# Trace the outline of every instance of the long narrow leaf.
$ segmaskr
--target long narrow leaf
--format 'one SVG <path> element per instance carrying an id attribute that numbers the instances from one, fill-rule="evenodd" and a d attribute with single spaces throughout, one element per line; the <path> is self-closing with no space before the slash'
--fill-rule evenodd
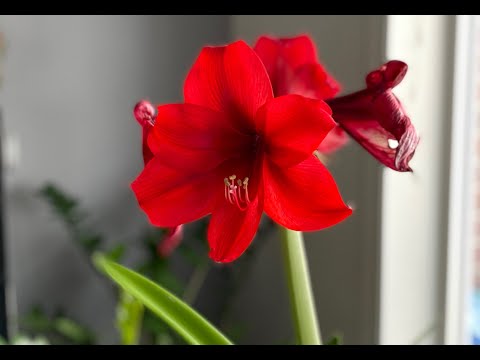
<path id="1" fill-rule="evenodd" d="M 223 334 L 193 309 L 181 300 L 160 286 L 139 274 L 120 265 L 108 259 L 104 255 L 98 254 L 93 255 L 93 261 L 97 268 L 105 273 L 127 292 L 134 296 L 146 306 L 160 317 L 190 344 L 216 345 L 227 345 L 232 343 Z"/>

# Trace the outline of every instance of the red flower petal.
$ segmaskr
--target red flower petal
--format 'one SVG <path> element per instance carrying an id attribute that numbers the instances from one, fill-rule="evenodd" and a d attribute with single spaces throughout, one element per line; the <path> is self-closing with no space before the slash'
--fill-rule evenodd
<path id="1" fill-rule="evenodd" d="M 414 127 L 397 97 L 393 94 L 392 90 L 403 78 L 407 70 L 407 65 L 400 61 L 390 61 L 379 69 L 372 72 L 367 76 L 367 89 L 345 96 L 328 100 L 328 104 L 332 107 L 334 119 L 361 145 L 383 164 L 397 171 L 412 171 L 408 163 L 413 156 L 419 139 Z"/>
<path id="2" fill-rule="evenodd" d="M 257 53 L 264 63 L 270 77 L 274 91 L 275 96 L 279 96 L 289 94 L 296 94 L 319 99 L 326 99 L 334 96 L 340 89 L 340 85 L 325 69 L 318 61 L 315 45 L 310 37 L 306 35 L 302 35 L 290 38 L 282 38 L 276 39 L 263 36 L 259 38 L 254 48 Z"/>
<path id="3" fill-rule="evenodd" d="M 340 126 L 336 125 L 328 134 L 318 147 L 318 151 L 324 154 L 328 154 L 332 153 L 336 151 L 342 147 L 349 141 L 349 137 L 346 133 Z"/>
<path id="4" fill-rule="evenodd" d="M 219 168 L 218 172 L 227 175 L 235 174 L 237 180 L 249 177 L 248 188 L 248 196 L 250 203 L 244 208 L 245 203 L 242 204 L 243 211 L 236 205 L 228 201 L 223 190 L 221 196 L 217 196 L 217 201 L 210 220 L 208 231 L 208 240 L 210 247 L 210 257 L 217 262 L 229 262 L 235 260 L 244 252 L 251 242 L 256 232 L 263 210 L 263 186 L 262 182 L 263 174 L 263 155 L 260 154 L 254 158 L 250 158 L 245 156 L 227 161 Z M 246 198 L 246 192 L 242 192 L 242 198 Z"/>
<path id="5" fill-rule="evenodd" d="M 230 119 L 223 113 L 200 106 L 191 104 L 171 104 L 158 107 L 158 113 L 155 126 L 150 135 L 148 141 L 149 148 L 154 152 L 156 157 L 166 166 L 190 173 L 210 171 L 229 157 L 236 156 L 245 148 L 244 144 L 250 142 L 250 137 L 243 134 L 233 128 Z"/>
<path id="6" fill-rule="evenodd" d="M 244 41 L 238 41 L 224 47 L 206 47 L 201 52 L 187 77 L 184 88 L 185 102 L 204 106 L 219 111 L 227 113 L 238 128 L 244 132 L 250 132 L 256 126 L 253 122 L 257 109 L 273 96 L 270 80 L 264 66 L 259 58 L 251 48 Z"/>
<path id="7" fill-rule="evenodd" d="M 265 67 L 270 78 L 275 95 L 277 94 L 277 86 L 276 82 L 277 78 L 277 64 L 280 56 L 281 48 L 280 42 L 276 39 L 271 38 L 266 36 L 261 36 L 257 41 L 254 47 L 254 51 L 255 51 L 262 61 Z"/>
<path id="8" fill-rule="evenodd" d="M 330 115 L 331 111 L 324 101 L 319 100 L 315 100 L 296 95 L 286 95 L 274 99 L 270 101 L 259 111 L 257 123 L 263 125 L 263 129 L 258 131 L 264 134 L 266 145 L 266 152 L 270 159 L 275 162 L 280 166 L 288 167 L 299 163 L 311 156 L 331 129 L 333 129 L 336 125 Z"/>
<path id="9" fill-rule="evenodd" d="M 150 148 L 148 144 L 148 137 L 153 127 L 148 123 L 147 123 L 143 125 L 142 130 L 142 153 L 144 161 L 144 165 L 145 165 L 152 159 L 154 155 Z"/>
<path id="10" fill-rule="evenodd" d="M 165 166 L 162 161 L 155 157 L 145 166 L 143 171 L 131 185 L 140 206 L 147 215 L 152 224 L 161 227 L 172 227 L 196 220 L 210 213 L 215 203 L 222 185 L 223 178 L 218 173 L 210 172 L 192 175 L 183 173 Z"/>
<path id="11" fill-rule="evenodd" d="M 258 228 L 259 223 L 263 212 L 263 195 L 260 191 L 257 197 L 253 199 L 246 210 L 242 211 L 237 207 L 224 200 L 219 203 L 212 214 L 208 230 L 208 240 L 210 247 L 210 251 L 209 256 L 215 261 L 224 263 L 234 261 L 245 251 L 252 241 Z"/>
<path id="12" fill-rule="evenodd" d="M 323 164 L 312 154 L 308 159 L 293 167 L 284 170 L 271 162 L 266 161 L 264 168 L 265 198 L 265 212 L 276 222 L 292 230 L 306 231 L 319 230 L 334 225 L 349 216 L 353 212 L 343 201 L 333 178 Z"/>
<path id="13" fill-rule="evenodd" d="M 306 64 L 297 68 L 291 82 L 289 91 L 293 94 L 297 94 L 312 98 L 325 100 L 334 97 L 340 90 L 340 84 L 330 75 L 326 71 L 323 66 L 318 63 Z"/>
<path id="14" fill-rule="evenodd" d="M 282 49 L 283 55 L 288 64 L 294 68 L 295 68 L 304 64 L 309 63 L 315 62 L 317 59 L 317 55 L 315 45 L 311 38 L 307 35 L 301 35 L 293 37 L 287 38 L 288 37 L 280 38 L 279 40 Z"/>
<path id="15" fill-rule="evenodd" d="M 170 256 L 173 252 L 180 244 L 183 238 L 183 224 L 178 226 L 169 228 L 164 238 L 158 243 L 157 248 L 157 253 L 160 257 L 165 258 Z"/>

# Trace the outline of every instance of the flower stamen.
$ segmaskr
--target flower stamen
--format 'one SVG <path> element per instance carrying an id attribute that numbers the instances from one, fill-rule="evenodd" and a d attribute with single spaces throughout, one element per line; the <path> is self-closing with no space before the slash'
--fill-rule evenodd
<path id="1" fill-rule="evenodd" d="M 248 183 L 249 179 L 247 176 L 244 180 L 238 179 L 236 183 L 235 180 L 237 179 L 236 175 L 231 175 L 231 176 L 224 178 L 225 188 L 225 197 L 232 205 L 236 205 L 242 211 L 246 210 L 250 202 L 248 191 Z"/>

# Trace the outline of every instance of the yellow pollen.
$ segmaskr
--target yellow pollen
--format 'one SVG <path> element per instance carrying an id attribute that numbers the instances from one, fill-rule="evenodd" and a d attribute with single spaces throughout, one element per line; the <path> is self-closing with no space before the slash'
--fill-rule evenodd
<path id="1" fill-rule="evenodd" d="M 225 198 L 232 204 L 237 206 L 241 211 L 245 210 L 250 202 L 248 191 L 248 182 L 249 178 L 245 177 L 243 181 L 240 179 L 237 180 L 236 185 L 235 183 L 236 175 L 235 174 L 224 179 L 225 189 Z"/>

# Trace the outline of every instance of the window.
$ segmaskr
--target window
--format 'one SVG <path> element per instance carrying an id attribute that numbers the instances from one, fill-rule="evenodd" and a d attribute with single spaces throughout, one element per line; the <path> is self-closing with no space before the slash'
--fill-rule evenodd
<path id="1" fill-rule="evenodd" d="M 480 38 L 480 16 L 457 16 L 455 43 L 455 55 L 453 93 L 453 110 L 451 138 L 452 142 L 451 151 L 449 216 L 449 229 L 447 253 L 447 271 L 445 333 L 445 343 L 450 344 L 480 344 L 480 179 L 480 49 L 478 45 Z"/>

